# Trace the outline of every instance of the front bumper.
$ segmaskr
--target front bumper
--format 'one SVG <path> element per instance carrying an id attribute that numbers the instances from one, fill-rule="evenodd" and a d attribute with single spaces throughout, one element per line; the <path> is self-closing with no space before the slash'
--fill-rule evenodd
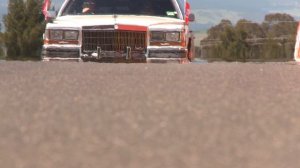
<path id="1" fill-rule="evenodd" d="M 152 63 L 186 63 L 190 61 L 187 58 L 187 53 L 188 53 L 187 49 L 180 47 L 148 47 L 148 51 L 147 62 Z"/>
<path id="2" fill-rule="evenodd" d="M 106 51 L 104 51 L 98 50 L 97 52 L 89 53 L 82 53 L 81 55 L 81 59 L 84 61 L 106 62 L 109 63 L 141 63 L 146 62 L 146 56 L 145 51 L 132 51 L 129 49 L 125 52 Z"/>
<path id="3" fill-rule="evenodd" d="M 58 60 L 69 60 L 80 61 L 80 48 L 76 46 L 62 46 L 64 47 L 56 46 L 44 46 L 42 50 L 42 52 L 41 57 L 43 61 Z"/>
<path id="4" fill-rule="evenodd" d="M 178 63 L 185 63 L 190 61 L 187 58 L 187 51 L 185 48 L 175 47 L 148 47 L 148 51 L 139 51 L 137 52 L 129 50 L 125 52 L 119 53 L 121 52 L 105 51 L 99 51 L 91 53 L 81 53 L 80 47 L 76 46 L 61 47 L 55 46 L 44 46 L 42 52 L 42 60 L 47 61 L 57 60 L 76 61 L 92 61 L 97 62 L 120 63 L 167 63 L 171 62 Z"/>
<path id="5" fill-rule="evenodd" d="M 148 47 L 148 58 L 163 58 L 168 59 L 166 58 L 175 59 L 186 58 L 187 56 L 187 49 L 179 47 Z"/>

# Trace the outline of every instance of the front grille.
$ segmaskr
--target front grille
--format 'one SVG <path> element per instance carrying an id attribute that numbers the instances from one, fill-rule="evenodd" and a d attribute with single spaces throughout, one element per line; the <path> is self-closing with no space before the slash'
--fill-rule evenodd
<path id="1" fill-rule="evenodd" d="M 123 31 L 118 30 L 83 30 L 82 35 L 82 51 L 85 52 L 93 52 L 97 51 L 98 46 L 103 51 L 108 51 L 125 52 L 128 46 L 129 47 L 130 47 L 132 51 L 144 51 L 146 47 L 146 32 Z"/>

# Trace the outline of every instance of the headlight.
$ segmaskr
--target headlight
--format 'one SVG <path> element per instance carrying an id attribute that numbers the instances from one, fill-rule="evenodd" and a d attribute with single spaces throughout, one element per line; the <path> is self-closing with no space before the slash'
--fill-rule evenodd
<path id="1" fill-rule="evenodd" d="M 63 31 L 61 30 L 50 30 L 49 33 L 50 33 L 50 37 L 48 37 L 52 40 L 63 40 Z"/>
<path id="2" fill-rule="evenodd" d="M 64 39 L 67 40 L 77 40 L 78 38 L 78 31 L 64 31 Z"/>
<path id="3" fill-rule="evenodd" d="M 166 33 L 166 41 L 172 42 L 176 42 L 180 41 L 180 33 L 178 32 L 169 32 L 171 33 Z"/>
<path id="4" fill-rule="evenodd" d="M 49 30 L 49 35 L 50 33 L 49 38 L 51 40 L 77 40 L 78 38 L 78 31 L 74 30 Z"/>
<path id="5" fill-rule="evenodd" d="M 151 32 L 151 41 L 154 42 L 179 42 L 181 40 L 180 33 L 181 32 Z"/>
<path id="6" fill-rule="evenodd" d="M 163 32 L 152 32 L 151 35 L 151 41 L 156 41 L 154 42 L 159 41 L 165 41 L 165 33 Z"/>

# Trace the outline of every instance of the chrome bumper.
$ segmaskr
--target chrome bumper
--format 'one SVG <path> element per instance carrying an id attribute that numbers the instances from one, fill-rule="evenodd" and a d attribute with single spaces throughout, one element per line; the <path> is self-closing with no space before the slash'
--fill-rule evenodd
<path id="1" fill-rule="evenodd" d="M 173 59 L 177 59 L 186 58 L 187 56 L 187 49 L 179 47 L 149 47 L 148 50 L 148 58 L 154 59 L 155 58 L 159 58 L 159 59 L 163 58 L 166 59 L 168 58 Z"/>
<path id="2" fill-rule="evenodd" d="M 43 61 L 58 60 L 70 60 L 79 61 L 80 59 L 80 48 L 76 46 L 62 46 L 64 47 L 58 46 L 44 46 L 42 50 L 41 58 Z"/>
<path id="3" fill-rule="evenodd" d="M 189 62 L 187 55 L 187 51 L 185 48 L 177 47 L 148 47 L 147 53 L 142 51 L 137 52 L 131 51 L 129 47 L 126 52 L 122 52 L 104 51 L 99 50 L 95 52 L 91 53 L 81 53 L 80 47 L 76 46 L 67 46 L 69 47 L 61 46 L 47 46 L 43 47 L 42 54 L 42 61 L 51 61 L 55 60 L 60 61 L 93 61 L 97 62 L 130 63 L 170 63 L 185 63 Z"/>
<path id="4" fill-rule="evenodd" d="M 147 62 L 152 63 L 188 63 L 189 61 L 187 57 L 187 53 L 188 53 L 187 49 L 180 47 L 148 47 L 148 53 Z"/>

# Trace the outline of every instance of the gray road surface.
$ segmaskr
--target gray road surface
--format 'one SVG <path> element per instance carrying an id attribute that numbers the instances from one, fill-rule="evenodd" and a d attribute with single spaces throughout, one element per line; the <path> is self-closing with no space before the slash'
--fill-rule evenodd
<path id="1" fill-rule="evenodd" d="M 52 63 L 30 62 L 0 62 L 0 168 L 7 168 L 299 168 L 300 161 L 300 66 L 293 63 L 244 64 L 240 63 L 223 63 L 179 65 L 175 64 L 111 64 L 50 62 Z"/>

